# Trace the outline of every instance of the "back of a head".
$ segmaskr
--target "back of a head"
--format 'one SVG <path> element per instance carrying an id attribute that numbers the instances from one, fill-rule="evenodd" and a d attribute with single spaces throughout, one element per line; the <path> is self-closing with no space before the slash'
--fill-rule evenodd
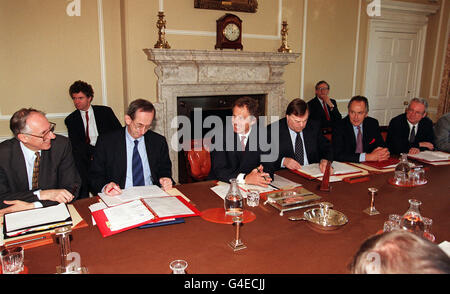
<path id="1" fill-rule="evenodd" d="M 351 272 L 357 274 L 373 273 L 388 274 L 450 274 L 450 257 L 436 245 L 412 233 L 402 230 L 396 230 L 391 232 L 373 236 L 364 242 L 354 257 L 351 267 Z"/>

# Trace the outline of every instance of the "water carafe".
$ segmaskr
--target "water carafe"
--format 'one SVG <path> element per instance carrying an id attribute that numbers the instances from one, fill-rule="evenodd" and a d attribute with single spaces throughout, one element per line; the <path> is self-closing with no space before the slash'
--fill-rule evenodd
<path id="1" fill-rule="evenodd" d="M 228 192 L 225 197 L 224 202 L 224 206 L 226 215 L 234 216 L 238 216 L 242 215 L 243 211 L 243 197 L 240 192 L 239 189 L 236 179 L 230 179 L 230 187 Z"/>
<path id="2" fill-rule="evenodd" d="M 406 213 L 402 217 L 400 225 L 402 229 L 409 231 L 418 235 L 422 236 L 424 231 L 424 224 L 423 219 L 420 213 L 419 208 L 422 203 L 418 200 L 414 199 L 409 199 L 410 206 Z"/>

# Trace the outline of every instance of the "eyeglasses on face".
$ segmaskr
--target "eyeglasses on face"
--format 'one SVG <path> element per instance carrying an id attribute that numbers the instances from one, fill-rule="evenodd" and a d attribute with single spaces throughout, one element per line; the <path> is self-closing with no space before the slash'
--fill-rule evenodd
<path id="1" fill-rule="evenodd" d="M 22 134 L 31 136 L 43 139 L 51 132 L 54 133 L 55 128 L 56 124 L 52 122 L 48 122 L 50 123 L 50 128 L 47 130 L 41 135 L 37 135 L 26 133 L 22 133 Z"/>
<path id="2" fill-rule="evenodd" d="M 414 111 L 416 110 L 410 109 L 408 107 L 407 112 L 408 112 L 412 114 L 421 116 L 425 113 L 424 112 L 418 111 Z"/>
<path id="3" fill-rule="evenodd" d="M 317 88 L 317 90 L 321 91 L 322 90 L 329 90 L 329 87 L 319 87 L 321 88 Z"/>

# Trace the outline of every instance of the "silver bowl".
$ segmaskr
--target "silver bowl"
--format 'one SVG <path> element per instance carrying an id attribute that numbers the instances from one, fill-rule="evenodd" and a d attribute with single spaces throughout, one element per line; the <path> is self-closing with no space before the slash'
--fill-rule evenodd
<path id="1" fill-rule="evenodd" d="M 338 229 L 344 225 L 348 222 L 348 218 L 342 213 L 336 210 L 332 209 L 332 203 L 320 203 L 320 208 L 313 208 L 308 210 L 304 212 L 303 217 L 291 217 L 288 219 L 294 221 L 299 220 L 303 220 L 307 221 L 310 226 L 323 230 L 329 231 Z"/>

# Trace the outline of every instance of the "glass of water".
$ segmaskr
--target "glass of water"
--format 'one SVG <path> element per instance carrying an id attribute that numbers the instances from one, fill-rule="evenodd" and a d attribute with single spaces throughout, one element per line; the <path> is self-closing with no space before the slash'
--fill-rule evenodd
<path id="1" fill-rule="evenodd" d="M 1 251 L 1 261 L 3 274 L 18 274 L 24 270 L 24 251 L 23 247 L 16 247 L 10 249 L 8 248 Z"/>
<path id="2" fill-rule="evenodd" d="M 250 207 L 255 207 L 259 205 L 259 201 L 260 199 L 259 191 L 255 190 L 249 190 L 249 191 L 247 195 L 247 205 Z"/>

